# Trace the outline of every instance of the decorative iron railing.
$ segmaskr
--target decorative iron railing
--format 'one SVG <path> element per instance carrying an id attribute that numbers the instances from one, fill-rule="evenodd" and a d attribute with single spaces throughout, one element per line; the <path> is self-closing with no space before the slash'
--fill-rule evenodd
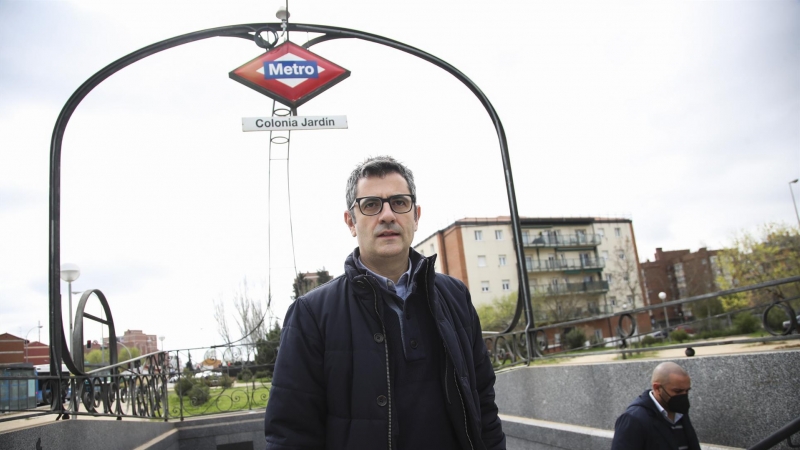
<path id="1" fill-rule="evenodd" d="M 609 350 L 596 352 L 592 354 L 625 354 L 642 349 L 631 350 L 631 344 L 640 341 L 647 335 L 661 334 L 668 339 L 669 333 L 677 329 L 688 329 L 692 326 L 699 328 L 724 318 L 730 322 L 730 317 L 740 313 L 757 314 L 761 316 L 761 327 L 772 336 L 739 339 L 735 341 L 695 341 L 663 346 L 658 349 L 685 348 L 688 357 L 694 355 L 693 348 L 716 345 L 726 345 L 731 343 L 764 342 L 800 339 L 800 328 L 794 303 L 800 305 L 800 295 L 786 298 L 782 291 L 800 292 L 800 276 L 796 276 L 753 285 L 643 307 L 611 314 L 598 314 L 591 317 L 565 321 L 532 328 L 526 334 L 525 330 L 502 333 L 484 332 L 484 339 L 496 369 L 531 363 L 536 358 L 553 358 L 575 356 L 574 352 L 611 346 Z M 701 319 L 674 323 L 659 330 L 640 332 L 636 319 L 637 315 L 651 311 L 696 304 L 704 301 L 756 291 L 760 294 L 752 297 L 770 299 L 754 305 L 733 310 Z M 606 338 L 594 344 L 585 344 L 573 349 L 564 349 L 564 339 L 555 340 L 547 336 L 557 330 L 563 331 L 581 327 L 600 321 L 610 324 L 616 322 L 616 337 Z M 527 341 L 535 343 L 531 352 L 528 348 Z M 554 343 L 559 348 L 553 349 Z"/>
<path id="2" fill-rule="evenodd" d="M 580 294 L 603 293 L 609 291 L 609 285 L 607 281 L 589 281 L 587 282 L 565 283 L 542 285 L 531 285 L 531 291 L 533 295 L 546 296 L 559 296 L 573 294 Z"/>

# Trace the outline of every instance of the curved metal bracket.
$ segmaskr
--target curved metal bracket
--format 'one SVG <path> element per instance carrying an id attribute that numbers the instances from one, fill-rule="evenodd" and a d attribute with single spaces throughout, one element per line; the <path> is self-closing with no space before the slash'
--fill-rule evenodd
<path id="1" fill-rule="evenodd" d="M 118 361 L 117 342 L 115 329 L 111 311 L 106 298 L 100 290 L 96 289 L 84 291 L 79 301 L 76 311 L 72 339 L 71 349 L 75 349 L 82 348 L 83 342 L 83 320 L 85 316 L 108 327 L 109 335 L 109 365 L 115 365 Z M 92 294 L 95 294 L 102 306 L 106 319 L 97 318 L 85 312 L 86 304 Z M 85 372 L 84 362 L 83 358 L 79 358 L 73 361 L 77 369 L 81 372 Z"/>

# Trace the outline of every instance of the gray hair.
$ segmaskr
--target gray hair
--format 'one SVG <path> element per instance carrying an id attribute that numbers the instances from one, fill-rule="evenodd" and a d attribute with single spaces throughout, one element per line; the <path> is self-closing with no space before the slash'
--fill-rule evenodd
<path id="1" fill-rule="evenodd" d="M 354 223 L 356 218 L 352 213 L 352 207 L 355 201 L 356 197 L 357 184 L 359 180 L 370 177 L 378 177 L 382 178 L 391 173 L 396 173 L 402 176 L 408 184 L 410 194 L 416 198 L 416 190 L 412 171 L 398 161 L 389 156 L 378 156 L 367 158 L 353 170 L 347 182 L 346 193 L 346 201 L 348 210 L 350 210 Z M 416 218 L 416 208 L 414 212 Z"/>

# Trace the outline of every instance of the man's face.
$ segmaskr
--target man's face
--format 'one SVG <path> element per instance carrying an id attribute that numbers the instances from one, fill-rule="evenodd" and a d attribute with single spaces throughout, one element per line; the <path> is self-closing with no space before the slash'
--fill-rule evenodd
<path id="1" fill-rule="evenodd" d="M 686 394 L 691 390 L 691 380 L 689 376 L 674 373 L 669 375 L 669 380 L 667 383 L 663 384 L 656 382 L 653 385 L 653 390 L 658 393 L 658 399 L 662 406 L 666 408 L 667 402 L 674 396 Z"/>
<path id="2" fill-rule="evenodd" d="M 418 223 L 418 219 L 421 212 L 420 206 L 415 205 L 409 213 L 400 214 L 393 211 L 388 203 L 384 203 L 381 212 L 373 216 L 364 216 L 356 204 L 349 212 L 345 212 L 345 221 L 350 229 L 353 236 L 357 238 L 362 260 L 368 264 L 378 265 L 396 258 L 407 257 Z M 370 177 L 359 180 L 356 187 L 356 198 L 367 197 L 387 198 L 394 195 L 410 194 L 407 182 L 399 173 L 391 173 L 383 177 Z M 355 215 L 355 220 L 350 216 L 350 212 Z"/>

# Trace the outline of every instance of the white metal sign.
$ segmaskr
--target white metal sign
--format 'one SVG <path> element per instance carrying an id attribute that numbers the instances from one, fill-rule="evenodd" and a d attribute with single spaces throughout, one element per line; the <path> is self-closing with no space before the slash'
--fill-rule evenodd
<path id="1" fill-rule="evenodd" d="M 247 117 L 242 119 L 242 127 L 244 132 L 253 131 L 306 130 L 333 129 L 348 129 L 347 116 L 274 116 L 272 117 Z"/>

